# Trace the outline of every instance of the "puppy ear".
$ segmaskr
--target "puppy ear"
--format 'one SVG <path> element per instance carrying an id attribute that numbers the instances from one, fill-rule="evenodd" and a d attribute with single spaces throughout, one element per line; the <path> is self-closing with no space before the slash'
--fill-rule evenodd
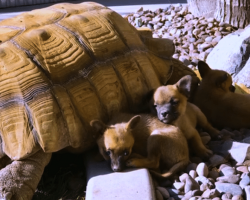
<path id="1" fill-rule="evenodd" d="M 216 81 L 216 86 L 220 88 L 221 88 L 226 91 L 229 90 L 232 92 L 234 92 L 235 89 L 234 86 L 230 86 L 229 88 L 225 88 L 228 87 L 226 83 L 226 82 L 228 79 L 230 75 L 229 74 L 225 72 L 222 76 L 218 77 Z"/>
<path id="2" fill-rule="evenodd" d="M 141 116 L 139 115 L 135 115 L 137 116 L 132 117 L 127 124 L 127 129 L 132 129 L 136 127 L 136 126 L 139 122 L 141 118 Z"/>
<path id="3" fill-rule="evenodd" d="M 198 69 L 201 76 L 203 78 L 211 69 L 208 64 L 203 61 L 199 61 L 198 64 Z"/>
<path id="4" fill-rule="evenodd" d="M 107 128 L 107 127 L 102 121 L 98 120 L 93 120 L 90 122 L 90 126 L 93 127 L 94 130 L 99 133 L 103 134 Z"/>
<path id="5" fill-rule="evenodd" d="M 188 98 L 189 98 L 192 84 L 192 77 L 189 75 L 187 75 L 183 77 L 176 83 L 177 89 L 178 87 L 179 92 L 186 96 Z"/>

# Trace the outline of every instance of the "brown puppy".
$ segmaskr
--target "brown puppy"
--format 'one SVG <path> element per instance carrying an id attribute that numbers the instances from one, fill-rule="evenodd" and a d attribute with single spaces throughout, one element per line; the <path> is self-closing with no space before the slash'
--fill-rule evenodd
<path id="1" fill-rule="evenodd" d="M 226 72 L 221 70 L 212 70 L 204 61 L 199 61 L 198 67 L 202 80 L 199 87 L 198 87 L 194 96 L 194 102 L 203 112 L 207 117 L 210 122 L 216 127 L 220 128 L 229 127 L 234 129 L 245 128 L 250 128 L 250 95 L 244 94 L 233 93 L 234 89 L 234 86 L 232 86 L 232 79 L 230 75 Z"/>
<path id="2" fill-rule="evenodd" d="M 102 122 L 97 120 L 91 121 L 91 125 L 96 131 L 100 133 L 100 136 L 97 142 L 101 155 L 107 160 L 111 160 L 111 168 L 116 172 L 122 170 L 125 165 L 132 167 L 155 169 L 159 167 L 161 162 L 161 166 L 170 170 L 166 173 L 161 176 L 163 177 L 170 177 L 177 172 L 180 171 L 188 164 L 189 160 L 188 148 L 186 140 L 183 134 L 178 127 L 162 123 L 154 116 L 144 114 L 135 116 L 128 114 L 119 114 L 113 118 L 108 125 L 103 124 Z M 131 152 L 141 155 L 138 157 L 129 158 Z"/>
<path id="3" fill-rule="evenodd" d="M 158 87 L 153 96 L 154 106 L 157 112 L 158 119 L 164 123 L 174 125 L 180 128 L 184 134 L 194 152 L 199 156 L 206 157 L 213 152 L 207 149 L 203 144 L 199 134 L 195 127 L 198 125 L 206 131 L 213 137 L 218 135 L 219 131 L 212 127 L 207 120 L 205 116 L 198 107 L 193 104 L 188 102 L 187 100 L 189 96 L 192 83 L 192 77 L 188 75 L 179 80 L 176 84 Z"/>

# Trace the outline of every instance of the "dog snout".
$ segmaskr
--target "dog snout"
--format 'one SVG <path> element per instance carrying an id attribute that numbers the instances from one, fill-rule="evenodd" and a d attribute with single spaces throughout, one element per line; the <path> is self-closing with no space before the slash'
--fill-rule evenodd
<path id="1" fill-rule="evenodd" d="M 165 111 L 166 112 L 161 112 L 161 115 L 164 117 L 168 116 L 166 115 L 169 114 L 169 113 Z"/>
<path id="2" fill-rule="evenodd" d="M 120 172 L 121 170 L 122 169 L 118 166 L 113 166 L 113 171 L 116 172 Z"/>

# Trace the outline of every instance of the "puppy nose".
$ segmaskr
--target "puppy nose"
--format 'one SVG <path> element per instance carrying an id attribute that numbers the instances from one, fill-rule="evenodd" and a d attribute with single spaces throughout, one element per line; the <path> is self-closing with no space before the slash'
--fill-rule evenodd
<path id="1" fill-rule="evenodd" d="M 169 113 L 167 112 L 163 112 L 160 114 L 164 117 L 167 117 L 165 116 Z"/>
<path id="2" fill-rule="evenodd" d="M 113 167 L 113 171 L 116 172 L 118 172 L 122 170 L 118 167 Z"/>

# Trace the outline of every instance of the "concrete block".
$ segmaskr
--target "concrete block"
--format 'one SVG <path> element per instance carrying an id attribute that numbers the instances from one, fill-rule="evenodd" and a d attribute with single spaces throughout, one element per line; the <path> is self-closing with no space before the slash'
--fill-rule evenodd
<path id="1" fill-rule="evenodd" d="M 86 200 L 147 200 L 156 200 L 155 193 L 155 189 L 150 175 L 148 169 L 127 169 L 122 172 L 112 172 L 110 165 L 107 161 L 95 161 L 93 154 L 89 154 L 85 160 L 85 164 L 87 173 L 87 181 L 88 179 L 86 194 Z"/>

